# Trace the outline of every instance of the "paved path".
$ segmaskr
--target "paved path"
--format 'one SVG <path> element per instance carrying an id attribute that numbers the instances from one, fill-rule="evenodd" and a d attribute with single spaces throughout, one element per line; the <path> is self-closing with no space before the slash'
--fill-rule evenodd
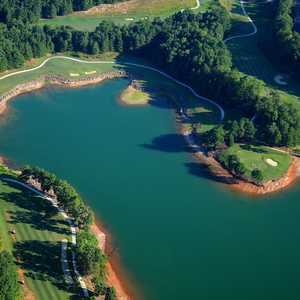
<path id="1" fill-rule="evenodd" d="M 247 18 L 250 23 L 252 27 L 252 31 L 248 33 L 244 34 L 242 34 L 234 35 L 225 39 L 224 42 L 226 43 L 234 39 L 241 38 L 249 37 L 255 35 L 257 32 L 258 31 L 256 26 L 253 21 L 249 16 L 247 13 L 245 8 L 244 5 L 245 2 L 244 1 L 240 1 L 240 3 L 242 10 L 244 16 L 247 17 Z"/>
<path id="2" fill-rule="evenodd" d="M 123 62 L 119 64 L 122 65 L 131 66 L 150 70 L 156 72 L 169 79 L 186 88 L 191 91 L 194 96 L 203 101 L 209 102 L 210 103 L 217 107 L 220 112 L 220 121 L 223 121 L 225 114 L 225 113 L 222 107 L 214 101 L 200 95 L 194 91 L 194 89 L 188 85 L 176 79 L 170 75 L 156 68 L 141 64 L 134 63 L 128 62 Z M 29 69 L 14 72 L 0 77 L 0 81 L 7 78 L 17 75 L 32 72 L 42 68 L 43 67 L 50 61 L 52 60 L 59 59 L 69 60 L 81 63 L 88 64 L 116 64 L 116 62 L 114 61 L 88 61 L 66 56 L 55 56 L 48 58 L 42 62 L 39 66 Z"/>
<path id="3" fill-rule="evenodd" d="M 196 6 L 191 8 L 193 10 L 198 10 L 196 9 L 200 8 L 200 0 L 196 0 Z"/>
<path id="4" fill-rule="evenodd" d="M 68 216 L 63 209 L 58 206 L 57 200 L 48 196 L 36 189 L 29 185 L 17 180 L 9 178 L 3 178 L 2 180 L 13 183 L 17 184 L 35 193 L 39 196 L 51 202 L 52 206 L 56 208 L 60 212 L 63 217 L 70 225 L 72 242 L 73 246 L 76 246 L 76 236 L 77 232 L 74 224 L 73 219 Z M 68 267 L 67 256 L 66 254 L 68 242 L 67 240 L 62 240 L 61 260 L 63 272 L 64 274 L 66 283 L 70 285 L 73 281 Z M 89 297 L 88 291 L 86 285 L 79 273 L 76 262 L 76 255 L 73 249 L 72 252 L 72 263 L 74 272 L 81 287 L 83 293 L 85 297 Z"/>

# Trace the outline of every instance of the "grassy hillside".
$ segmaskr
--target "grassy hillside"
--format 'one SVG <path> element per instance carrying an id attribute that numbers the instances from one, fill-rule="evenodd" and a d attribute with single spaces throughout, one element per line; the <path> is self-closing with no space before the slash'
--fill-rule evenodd
<path id="1" fill-rule="evenodd" d="M 114 63 L 96 64 L 86 64 L 63 59 L 55 59 L 47 62 L 45 66 L 32 72 L 20 74 L 1 80 L 0 91 L 0 95 L 8 91 L 20 83 L 24 83 L 33 80 L 37 79 L 44 75 L 51 74 L 62 75 L 67 78 L 76 79 L 87 76 L 86 73 L 97 71 L 92 75 L 97 75 L 108 71 L 121 69 L 125 70 L 135 78 L 143 82 L 143 88 L 151 97 L 149 104 L 160 106 L 159 98 L 165 98 L 170 100 L 170 107 L 174 106 L 184 106 L 194 123 L 198 124 L 198 131 L 205 131 L 215 126 L 219 121 L 219 112 L 214 105 L 201 100 L 195 97 L 190 91 L 156 72 L 137 67 L 130 67 L 123 64 L 124 61 L 129 62 L 141 63 L 148 65 L 145 61 L 131 57 L 125 57 L 117 58 L 113 54 L 104 56 L 98 56 L 96 59 L 106 61 L 114 61 Z M 25 69 L 34 67 L 42 62 L 45 58 L 37 60 L 34 64 L 28 65 Z M 184 124 L 189 129 L 191 125 L 189 122 Z M 87 59 L 91 57 L 82 57 Z M 76 77 L 70 76 L 76 74 Z"/>
<path id="2" fill-rule="evenodd" d="M 277 179 L 284 175 L 286 173 L 291 162 L 291 158 L 288 154 L 280 152 L 264 146 L 243 145 L 236 144 L 228 149 L 223 153 L 227 156 L 232 155 L 237 155 L 241 163 L 243 163 L 246 169 L 245 177 L 251 178 L 251 172 L 255 169 L 259 169 L 262 173 L 264 180 L 267 181 Z M 277 166 L 273 166 L 267 163 L 268 158 L 277 163 Z"/>
<path id="3" fill-rule="evenodd" d="M 292 78 L 292 74 L 288 74 L 280 62 L 280 58 L 277 58 L 273 48 L 275 42 L 272 38 L 272 8 L 273 2 L 261 1 L 256 1 L 254 2 L 249 2 L 244 4 L 246 10 L 257 26 L 258 32 L 256 35 L 250 37 L 235 39 L 228 42 L 228 46 L 232 54 L 234 64 L 240 71 L 264 81 L 268 87 L 279 92 L 287 103 L 293 103 L 299 110 L 300 115 L 300 85 L 299 81 Z M 238 0 L 233 5 L 232 11 L 233 13 L 233 26 L 231 34 L 242 34 L 251 32 L 253 30 L 251 25 L 242 15 L 241 7 Z M 283 85 L 276 82 L 276 76 L 283 74 L 287 84 Z M 271 53 L 275 54 L 271 57 Z M 264 48 L 269 47 L 269 49 Z"/>
<path id="4" fill-rule="evenodd" d="M 81 12 L 48 20 L 41 20 L 41 24 L 56 25 L 68 25 L 80 30 L 93 30 L 101 20 L 106 20 L 121 24 L 127 24 L 130 22 L 139 20 L 145 18 L 162 17 L 166 17 L 180 10 L 191 8 L 196 6 L 196 0 L 131 0 L 131 1 L 111 6 L 107 6 L 107 9 L 92 9 L 87 12 Z M 202 5 L 204 9 L 211 0 L 205 0 Z"/>
<path id="5" fill-rule="evenodd" d="M 61 300 L 68 299 L 76 295 L 76 288 L 72 287 L 70 288 L 65 284 L 60 260 L 61 256 L 61 239 L 70 239 L 69 234 L 70 230 L 68 224 L 60 217 L 49 203 L 45 200 L 37 197 L 31 193 L 0 180 L 0 230 L 3 242 L 4 249 L 12 252 L 16 260 L 19 269 L 23 271 L 27 287 L 32 291 L 38 300 L 49 300 L 56 299 Z M 0 175 L 4 173 L 3 167 L 0 166 Z M 15 230 L 15 234 L 10 233 Z"/>

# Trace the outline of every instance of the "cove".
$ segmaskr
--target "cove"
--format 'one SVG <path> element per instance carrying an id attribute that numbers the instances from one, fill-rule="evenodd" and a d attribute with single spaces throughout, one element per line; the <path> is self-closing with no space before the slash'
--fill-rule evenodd
<path id="1" fill-rule="evenodd" d="M 204 171 L 186 151 L 184 141 L 177 133 L 174 114 L 167 103 L 158 102 L 154 105 L 142 107 L 129 107 L 118 104 L 118 96 L 128 83 L 124 78 L 105 82 L 101 85 L 75 89 L 46 89 L 19 97 L 10 103 L 10 113 L 1 120 L 0 129 L 1 154 L 20 165 L 28 164 L 42 167 L 69 181 L 78 190 L 113 236 L 115 248 L 130 279 L 140 292 L 139 300 L 203 299 L 208 300 L 226 299 L 230 300 L 251 299 L 298 299 L 300 291 L 298 280 L 300 272 L 300 216 L 299 185 L 278 194 L 255 198 L 236 193 L 207 178 Z"/>

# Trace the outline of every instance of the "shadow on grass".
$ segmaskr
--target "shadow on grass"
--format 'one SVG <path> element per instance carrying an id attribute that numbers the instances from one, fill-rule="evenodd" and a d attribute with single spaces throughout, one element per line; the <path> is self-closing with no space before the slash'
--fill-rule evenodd
<path id="1" fill-rule="evenodd" d="M 33 193 L 25 191 L 20 192 L 0 193 L 1 198 L 6 201 L 14 204 L 23 210 L 10 211 L 10 222 L 13 224 L 22 223 L 31 225 L 31 227 L 37 230 L 53 232 L 60 234 L 69 234 L 68 224 L 65 220 L 60 220 L 56 218 L 58 213 L 56 209 L 52 206 L 50 202 L 42 198 L 33 195 Z M 5 183 L 10 186 L 15 187 L 14 183 Z"/>
<path id="2" fill-rule="evenodd" d="M 14 249 L 14 254 L 18 259 L 18 264 L 25 272 L 25 276 L 34 280 L 49 282 L 60 290 L 67 292 L 72 293 L 72 299 L 80 299 L 78 292 L 78 287 L 70 287 L 65 283 L 61 265 L 61 242 L 56 242 L 29 240 L 31 241 L 16 242 Z"/>
<path id="3" fill-rule="evenodd" d="M 213 126 L 219 123 L 220 112 L 214 105 L 196 97 L 186 88 L 178 84 L 154 71 L 142 69 L 144 68 L 133 67 L 126 65 L 122 65 L 122 67 L 115 67 L 121 69 L 128 73 L 133 79 L 139 80 L 142 88 L 142 89 L 151 96 L 149 103 L 152 106 L 163 109 L 168 109 L 179 110 L 182 106 L 187 111 L 188 111 L 192 121 L 186 121 L 186 123 L 192 123 L 194 122 Z M 121 56 L 116 60 L 120 65 L 124 60 L 131 61 Z M 195 111 L 200 108 L 204 111 Z"/>
<path id="4" fill-rule="evenodd" d="M 260 147 L 252 145 L 244 144 L 242 145 L 240 145 L 240 147 L 241 149 L 257 153 L 269 153 L 269 151 Z"/>

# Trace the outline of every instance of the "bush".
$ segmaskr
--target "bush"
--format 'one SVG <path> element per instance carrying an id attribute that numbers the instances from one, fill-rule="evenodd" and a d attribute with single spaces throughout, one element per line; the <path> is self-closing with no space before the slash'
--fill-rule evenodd
<path id="1" fill-rule="evenodd" d="M 18 274 L 17 273 L 15 264 L 12 255 L 6 251 L 2 251 L 1 253 L 0 251 L 0 299 L 7 300 L 14 300 L 18 299 L 19 294 Z"/>

